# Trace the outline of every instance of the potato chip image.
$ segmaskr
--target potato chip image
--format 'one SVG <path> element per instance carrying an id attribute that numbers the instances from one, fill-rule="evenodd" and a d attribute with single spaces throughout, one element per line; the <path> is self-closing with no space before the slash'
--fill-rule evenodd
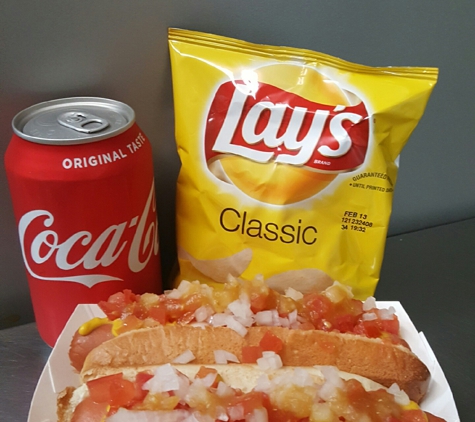
<path id="1" fill-rule="evenodd" d="M 334 280 L 327 274 L 323 271 L 315 268 L 308 268 L 306 269 L 290 270 L 271 276 L 266 281 L 266 285 L 282 294 L 290 287 L 304 294 L 312 292 L 320 292 L 332 285 Z"/>
<path id="2" fill-rule="evenodd" d="M 201 260 L 194 257 L 182 248 L 179 248 L 178 255 L 180 259 L 189 261 L 193 267 L 205 276 L 217 282 L 222 283 L 228 282 L 230 277 L 239 277 L 248 267 L 252 259 L 252 250 L 248 248 L 242 250 L 233 255 L 222 258 L 206 260 Z"/>

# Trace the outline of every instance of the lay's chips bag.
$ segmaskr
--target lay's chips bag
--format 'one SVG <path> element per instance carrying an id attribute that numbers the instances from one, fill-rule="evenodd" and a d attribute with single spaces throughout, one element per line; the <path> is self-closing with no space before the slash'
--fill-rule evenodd
<path id="1" fill-rule="evenodd" d="M 227 282 L 230 276 L 251 280 L 261 274 L 271 287 L 284 292 L 289 287 L 306 292 L 324 288 L 335 280 L 351 286 L 356 297 L 362 299 L 373 294 L 379 278 L 398 169 L 398 156 L 422 115 L 439 73 L 435 68 L 376 68 L 350 63 L 331 56 L 303 49 L 266 46 L 194 31 L 170 29 L 169 36 L 175 108 L 176 140 L 182 165 L 177 185 L 177 241 L 180 272 L 177 279 L 198 280 L 217 286 Z"/>

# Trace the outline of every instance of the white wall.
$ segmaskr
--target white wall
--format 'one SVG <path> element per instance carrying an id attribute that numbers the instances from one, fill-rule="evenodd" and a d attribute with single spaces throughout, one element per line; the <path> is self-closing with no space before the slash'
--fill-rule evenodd
<path id="1" fill-rule="evenodd" d="M 179 162 L 175 151 L 170 72 L 166 29 L 171 26 L 216 33 L 259 43 L 287 45 L 317 50 L 363 64 L 379 66 L 432 66 L 440 68 L 440 76 L 423 118 L 403 152 L 390 229 L 390 234 L 402 233 L 475 216 L 475 193 L 472 188 L 475 177 L 475 117 L 475 47 L 475 3 L 469 0 L 449 1 L 440 0 L 414 1 L 349 0 L 315 1 L 291 0 L 85 0 L 79 1 L 53 0 L 33 1 L 3 0 L 0 4 L 0 152 L 5 153 L 11 134 L 10 120 L 19 110 L 38 102 L 67 96 L 88 95 L 114 98 L 129 104 L 135 109 L 138 122 L 153 143 L 158 198 L 160 198 L 159 217 L 164 274 L 168 275 L 174 259 L 174 191 Z M 33 318 L 4 169 L 0 173 L 0 328 L 11 324 L 29 322 Z"/>

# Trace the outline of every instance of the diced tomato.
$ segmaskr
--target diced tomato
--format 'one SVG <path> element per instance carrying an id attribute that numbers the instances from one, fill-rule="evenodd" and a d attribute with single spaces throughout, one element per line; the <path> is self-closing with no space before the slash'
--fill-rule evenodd
<path id="1" fill-rule="evenodd" d="M 346 389 L 348 400 L 351 404 L 352 403 L 358 402 L 364 399 L 367 395 L 367 393 L 365 389 L 362 384 L 358 381 L 354 379 L 349 379 L 346 383 Z"/>
<path id="2" fill-rule="evenodd" d="M 273 351 L 277 353 L 281 351 L 283 348 L 283 341 L 278 337 L 270 331 L 266 331 L 266 332 L 261 340 L 260 340 L 259 345 L 263 351 Z"/>
<path id="3" fill-rule="evenodd" d="M 246 416 L 252 413 L 256 409 L 264 407 L 264 403 L 266 399 L 266 395 L 262 392 L 253 391 L 241 395 L 233 397 L 232 404 L 233 406 L 242 405 L 244 410 L 244 415 Z"/>
<path id="4" fill-rule="evenodd" d="M 183 306 L 183 312 L 188 313 L 186 312 L 191 312 L 193 313 L 204 304 L 203 296 L 200 294 L 193 294 L 191 295 L 185 299 Z"/>
<path id="5" fill-rule="evenodd" d="M 261 293 L 251 293 L 250 298 L 250 304 L 252 312 L 256 313 L 262 311 L 266 309 L 267 295 L 265 295 Z"/>
<path id="6" fill-rule="evenodd" d="M 117 380 L 122 380 L 123 378 L 122 373 L 112 375 L 103 377 L 93 380 L 87 382 L 87 386 L 91 397 L 95 402 L 100 403 L 109 403 L 110 399 L 110 385 Z"/>
<path id="7" fill-rule="evenodd" d="M 122 334 L 128 331 L 129 331 L 140 328 L 143 324 L 143 321 L 134 315 L 129 315 L 122 320 L 122 325 L 117 330 L 118 334 Z"/>
<path id="8" fill-rule="evenodd" d="M 109 407 L 107 403 L 95 403 L 91 397 L 87 397 L 77 405 L 72 416 L 71 422 L 103 422 L 108 413 Z"/>
<path id="9" fill-rule="evenodd" d="M 136 376 L 135 383 L 137 386 L 138 387 L 142 389 L 144 384 L 153 377 L 153 374 L 151 374 L 144 372 L 139 372 Z"/>
<path id="10" fill-rule="evenodd" d="M 397 317 L 395 317 L 395 318 L 387 320 L 380 320 L 381 330 L 382 331 L 386 332 L 391 334 L 398 335 L 400 326 Z"/>
<path id="11" fill-rule="evenodd" d="M 309 293 L 304 296 L 302 300 L 305 307 L 316 312 L 321 316 L 325 316 L 325 315 L 329 314 L 332 308 L 332 302 L 326 296 L 316 293 Z"/>
<path id="12" fill-rule="evenodd" d="M 358 324 L 354 328 L 353 332 L 357 334 L 364 335 L 370 338 L 377 338 L 381 336 L 381 331 L 377 320 L 372 320 L 368 321 L 362 321 Z"/>
<path id="13" fill-rule="evenodd" d="M 353 331 L 356 321 L 356 316 L 355 316 L 351 314 L 346 314 L 335 317 L 333 324 L 333 328 L 337 330 L 342 333 L 351 332 Z"/>
<path id="14" fill-rule="evenodd" d="M 243 346 L 242 351 L 242 363 L 256 363 L 258 359 L 262 357 L 262 353 L 263 351 L 261 347 L 259 346 Z"/>
<path id="15" fill-rule="evenodd" d="M 135 294 L 130 290 L 129 289 L 125 289 L 123 290 L 125 302 L 128 303 L 136 302 L 139 300 L 140 296 Z"/>
<path id="16" fill-rule="evenodd" d="M 132 293 L 131 290 L 126 289 L 122 292 L 119 292 L 114 294 L 109 297 L 107 301 L 100 301 L 99 306 L 111 321 L 121 317 L 122 314 L 126 307 L 132 303 L 137 302 L 139 296 Z"/>
<path id="17" fill-rule="evenodd" d="M 304 295 L 302 300 L 304 307 L 304 312 L 309 320 L 315 327 L 319 327 L 319 322 L 323 319 L 329 319 L 333 308 L 332 302 L 325 296 L 321 295 L 317 293 L 311 293 Z"/>
<path id="18" fill-rule="evenodd" d="M 150 317 L 152 318 L 164 326 L 167 322 L 167 317 L 166 308 L 163 304 L 159 304 L 150 308 L 149 313 Z"/>
<path id="19" fill-rule="evenodd" d="M 111 398 L 110 405 L 115 408 L 124 407 L 128 406 L 135 401 L 137 391 L 133 382 L 123 379 L 118 382 L 114 382 L 110 387 Z"/>
<path id="20" fill-rule="evenodd" d="M 353 315 L 361 315 L 363 312 L 363 302 L 360 300 L 354 299 L 350 299 L 348 302 L 348 312 L 349 312 Z"/>
<path id="21" fill-rule="evenodd" d="M 177 322 L 181 324 L 187 324 L 191 322 L 195 319 L 194 311 L 189 311 L 185 313 L 177 319 Z"/>
<path id="22" fill-rule="evenodd" d="M 216 374 L 218 373 L 216 369 L 204 366 L 201 366 L 197 373 L 196 372 L 195 378 L 197 378 L 201 379 L 206 377 L 207 375 L 212 374 Z"/>
<path id="23" fill-rule="evenodd" d="M 148 390 L 143 390 L 143 386 L 147 381 L 153 377 L 154 375 L 143 372 L 141 372 L 136 375 L 136 378 L 134 383 L 135 392 L 134 396 L 130 401 L 127 406 L 130 407 L 143 402 L 148 393 Z"/>
<path id="24" fill-rule="evenodd" d="M 122 373 L 120 373 L 88 381 L 87 386 L 89 390 L 90 396 L 95 403 L 106 403 L 113 407 L 125 407 L 135 398 L 136 390 L 133 382 L 124 379 Z"/>
<path id="25" fill-rule="evenodd" d="M 168 321 L 172 322 L 178 320 L 183 314 L 183 303 L 178 299 L 173 299 L 167 298 L 164 302 L 165 307 L 167 312 L 168 320 Z"/>
<path id="26" fill-rule="evenodd" d="M 146 319 L 149 315 L 148 311 L 144 305 L 138 302 L 135 302 L 129 305 L 128 305 L 125 311 L 127 313 L 129 313 L 142 320 Z"/>
<path id="27" fill-rule="evenodd" d="M 123 306 L 120 305 L 115 303 L 110 303 L 106 301 L 101 301 L 97 304 L 104 313 L 105 313 L 109 320 L 113 321 L 114 320 L 120 318 L 122 314 Z"/>

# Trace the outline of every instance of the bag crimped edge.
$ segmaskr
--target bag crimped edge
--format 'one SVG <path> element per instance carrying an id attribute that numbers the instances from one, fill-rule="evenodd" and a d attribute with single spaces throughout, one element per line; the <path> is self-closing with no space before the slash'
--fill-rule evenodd
<path id="1" fill-rule="evenodd" d="M 257 44 L 234 38 L 202 32 L 177 28 L 169 28 L 168 33 L 169 41 L 184 41 L 188 43 L 193 44 L 210 47 L 217 47 L 231 51 L 251 53 L 266 58 L 278 58 L 284 60 L 302 60 L 308 62 L 317 62 L 324 64 L 346 71 L 373 74 L 385 73 L 402 76 L 407 75 L 412 77 L 431 80 L 436 80 L 440 69 L 433 67 L 415 67 L 397 66 L 393 67 L 373 66 L 369 66 L 348 61 L 323 53 L 301 48 L 282 46 L 276 46 L 264 44 Z"/>

